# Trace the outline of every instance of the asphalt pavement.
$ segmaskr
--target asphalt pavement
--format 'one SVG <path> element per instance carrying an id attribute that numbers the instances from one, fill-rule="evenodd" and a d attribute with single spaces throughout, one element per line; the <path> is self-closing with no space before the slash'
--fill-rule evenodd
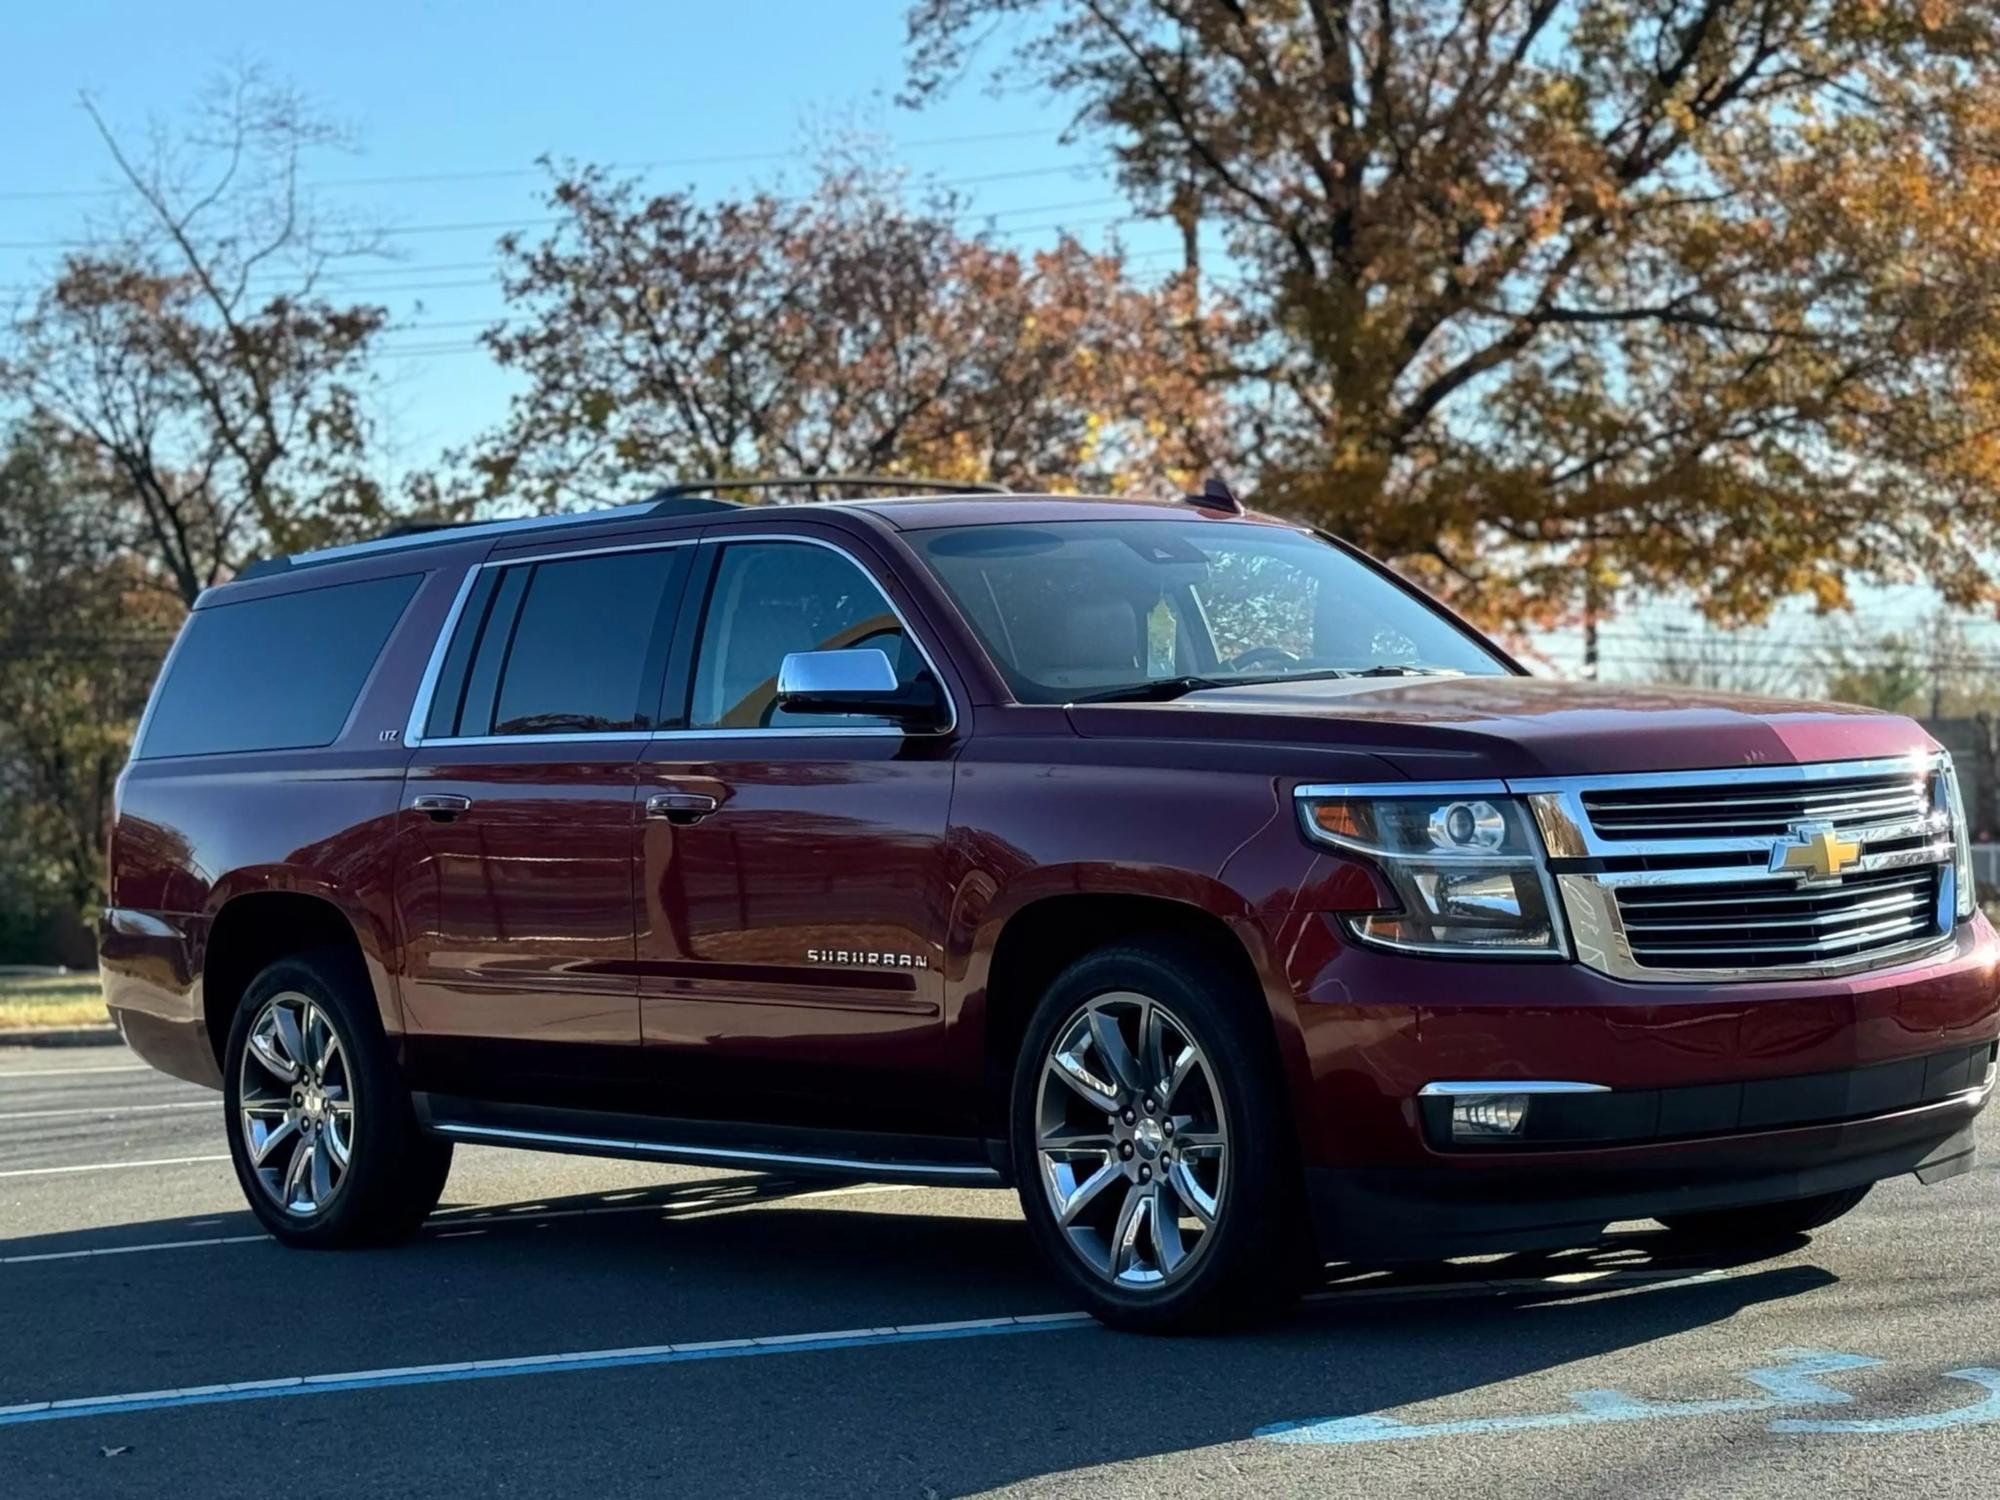
<path id="1" fill-rule="evenodd" d="M 1985 1118 L 1986 1165 L 1943 1187 L 1888 1183 L 1846 1220 L 1764 1259 L 1674 1257 L 1658 1232 L 1632 1225 L 1593 1250 L 1391 1270 L 1336 1266 L 1326 1287 L 1279 1324 L 1236 1336 L 1168 1340 L 1115 1334 L 1075 1317 L 1037 1267 L 1011 1193 L 852 1186 L 461 1147 L 441 1210 L 411 1245 L 363 1253 L 288 1252 L 261 1236 L 226 1161 L 219 1097 L 150 1073 L 120 1047 L 0 1051 L 0 1496 L 215 1495 L 944 1496 L 996 1492 L 1029 1495 L 1824 1496 L 2000 1493 L 2000 1115 Z"/>

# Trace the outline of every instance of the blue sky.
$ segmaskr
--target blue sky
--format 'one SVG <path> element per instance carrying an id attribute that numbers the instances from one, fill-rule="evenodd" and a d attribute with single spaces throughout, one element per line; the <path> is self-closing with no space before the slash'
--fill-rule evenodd
<path id="1" fill-rule="evenodd" d="M 419 466 L 502 419 L 509 382 L 472 343 L 480 328 L 503 309 L 489 271 L 497 229 L 433 231 L 431 225 L 522 223 L 546 216 L 533 163 L 543 153 L 600 162 L 673 162 L 646 172 L 649 183 L 714 194 L 801 177 L 800 147 L 812 132 L 854 126 L 890 139 L 911 169 L 966 187 L 974 213 L 1023 246 L 1050 240 L 1059 222 L 1093 243 L 1114 232 L 1148 265 L 1176 243 L 1162 225 L 1106 225 L 1123 210 L 1092 146 L 1059 144 L 1065 114 L 1038 96 L 992 97 L 978 77 L 920 113 L 895 106 L 902 68 L 904 0 L 739 0 L 735 3 L 447 4 L 351 0 L 336 6 L 68 0 L 18 9 L 6 21 L 9 87 L 0 96 L 0 237 L 6 247 L 72 238 L 108 177 L 104 153 L 75 99 L 86 88 L 124 132 L 183 112 L 201 80 L 235 60 L 253 61 L 305 91 L 325 113 L 352 126 L 362 154 L 318 162 L 324 201 L 388 228 L 400 261 L 356 276 L 348 286 L 376 294 L 397 318 L 380 415 L 391 470 Z M 33 283 L 60 255 L 49 248 L 0 248 L 0 299 Z M 417 183 L 344 182 L 392 175 L 512 173 Z"/>
<path id="2" fill-rule="evenodd" d="M 920 113 L 893 104 L 902 75 L 904 0 L 736 0 L 732 3 L 450 4 L 432 0 L 349 0 L 326 6 L 184 0 L 171 4 L 24 1 L 6 18 L 7 88 L 0 92 L 0 304 L 35 282 L 59 252 L 15 246 L 75 237 L 108 165 L 75 96 L 86 88 L 125 132 L 183 111 L 202 80 L 235 60 L 253 61 L 298 87 L 357 134 L 361 155 L 319 163 L 326 201 L 389 229 L 401 259 L 356 276 L 348 286 L 388 305 L 396 321 L 378 415 L 387 480 L 500 422 L 511 383 L 472 341 L 503 308 L 490 272 L 495 228 L 432 232 L 436 224 L 518 224 L 543 216 L 533 162 L 544 153 L 598 162 L 677 162 L 647 172 L 650 184 L 717 194 L 801 176 L 800 147 L 811 131 L 854 125 L 892 140 L 911 169 L 963 187 L 980 218 L 1024 246 L 1049 240 L 1059 222 L 1093 243 L 1118 234 L 1142 271 L 1166 268 L 1178 241 L 1162 224 L 1106 224 L 1122 211 L 1096 146 L 1060 144 L 1066 113 L 1032 91 L 993 97 L 980 74 Z M 1871 629 L 1900 622 L 1928 607 L 1927 589 L 1862 591 Z M 1665 605 L 1618 622 L 1628 644 L 1689 617 Z M 1557 661 L 1575 661 L 1575 637 L 1570 632 L 1541 642 Z M 427 174 L 487 174 L 416 183 L 342 181 Z M 1801 628 L 1800 611 L 1788 610 L 1777 634 Z"/>

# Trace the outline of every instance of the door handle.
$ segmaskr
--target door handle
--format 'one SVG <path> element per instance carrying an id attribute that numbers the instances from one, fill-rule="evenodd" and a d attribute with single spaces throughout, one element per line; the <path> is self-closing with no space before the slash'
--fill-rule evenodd
<path id="1" fill-rule="evenodd" d="M 705 793 L 683 792 L 672 792 L 650 795 L 644 807 L 648 819 L 662 819 L 681 825 L 693 823 L 714 812 L 719 805 L 717 797 Z"/>
<path id="2" fill-rule="evenodd" d="M 436 821 L 448 821 L 467 811 L 472 806 L 470 797 L 456 794 L 419 794 L 412 799 L 411 805 L 414 810 L 426 814 Z"/>

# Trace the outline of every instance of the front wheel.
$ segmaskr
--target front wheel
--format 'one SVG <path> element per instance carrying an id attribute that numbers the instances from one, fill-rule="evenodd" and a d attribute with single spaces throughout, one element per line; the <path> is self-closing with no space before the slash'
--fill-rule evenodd
<path id="1" fill-rule="evenodd" d="M 1703 1245 L 1754 1245 L 1780 1241 L 1815 1230 L 1847 1214 L 1867 1196 L 1871 1185 L 1809 1197 L 1720 1211 L 1663 1216 L 1658 1221 L 1678 1238 Z"/>
<path id="2" fill-rule="evenodd" d="M 282 959 L 263 970 L 244 992 L 225 1050 L 225 1100 L 232 1160 L 249 1205 L 272 1236 L 290 1245 L 318 1248 L 389 1242 L 409 1235 L 440 1199 L 451 1161 L 451 1144 L 423 1135 L 387 1048 L 358 959 L 334 950 Z"/>
<path id="3" fill-rule="evenodd" d="M 1032 1234 L 1055 1273 L 1096 1317 L 1116 1327 L 1161 1332 L 1239 1322 L 1282 1304 L 1298 1288 L 1302 1218 L 1295 1159 L 1282 1105 L 1286 1095 L 1259 998 L 1199 948 L 1150 942 L 1101 952 L 1074 963 L 1051 986 L 1030 1022 L 1012 1085 L 1011 1138 L 1020 1197 Z"/>

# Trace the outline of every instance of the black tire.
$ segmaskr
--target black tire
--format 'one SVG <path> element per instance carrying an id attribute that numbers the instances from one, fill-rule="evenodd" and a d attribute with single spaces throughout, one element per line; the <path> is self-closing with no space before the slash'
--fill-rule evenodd
<path id="1" fill-rule="evenodd" d="M 1680 1240 L 1706 1245 L 1755 1245 L 1777 1242 L 1816 1230 L 1842 1217 L 1862 1202 L 1872 1185 L 1865 1186 L 1804 1198 L 1750 1206 L 1746 1208 L 1660 1217 L 1658 1221 Z"/>
<path id="2" fill-rule="evenodd" d="M 1059 1280 L 1085 1308 L 1105 1324 L 1132 1331 L 1162 1333 L 1219 1328 L 1266 1317 L 1296 1297 L 1311 1259 L 1307 1253 L 1302 1178 L 1271 1026 L 1260 996 L 1200 944 L 1156 938 L 1099 951 L 1074 963 L 1052 983 L 1029 1021 L 1012 1082 L 1009 1116 L 1012 1159 L 1021 1202 L 1035 1244 Z M 1205 1083 L 1195 1089 L 1195 1106 L 1227 1128 L 1211 1227 L 1198 1229 L 1196 1249 L 1172 1278 L 1152 1287 L 1129 1287 L 1116 1280 L 1117 1245 L 1110 1243 L 1111 1268 L 1087 1258 L 1062 1227 L 1043 1168 L 1038 1129 L 1044 1108 L 1043 1081 L 1058 1043 L 1084 1024 L 1092 1004 L 1117 1005 L 1119 996 L 1145 997 L 1205 1055 L 1221 1098 L 1212 1100 Z M 1059 1081 L 1048 1084 L 1069 1108 L 1082 1110 L 1086 1130 L 1117 1130 L 1123 1111 L 1093 1114 L 1104 1105 L 1067 1101 Z M 1085 1153 L 1069 1178 L 1125 1169 L 1113 1154 Z M 1145 1192 L 1124 1178 L 1111 1177 L 1099 1197 Z M 1170 1140 L 1156 1194 L 1173 1179 L 1175 1144 Z M 1142 1150 L 1160 1148 L 1154 1140 L 1138 1143 Z M 1183 1125 L 1190 1140 L 1198 1126 Z M 1116 1223 L 1104 1239 L 1116 1241 Z M 1171 1113 L 1160 1099 L 1158 1115 Z"/>
<path id="3" fill-rule="evenodd" d="M 409 1236 L 436 1205 L 450 1169 L 452 1145 L 422 1132 L 380 1026 L 372 991 L 358 955 L 335 948 L 287 957 L 267 967 L 248 986 L 237 1008 L 224 1053 L 225 1116 L 232 1160 L 246 1200 L 266 1229 L 284 1244 L 304 1248 L 340 1248 L 391 1243 Z M 314 1090 L 305 1107 L 279 1114 L 299 1093 L 283 1081 L 277 1068 L 246 1056 L 261 1018 L 270 1017 L 282 1051 L 284 1030 L 266 1006 L 283 1007 L 296 1029 L 300 1014 L 318 1015 L 335 1038 L 337 1055 L 328 1060 L 323 1088 L 309 1073 L 301 1076 Z M 345 1135 L 346 1161 L 333 1179 L 337 1154 L 326 1156 L 331 1187 L 309 1212 L 278 1201 L 292 1197 L 284 1174 L 314 1141 L 328 1142 L 338 1098 L 351 1103 Z M 251 1130 L 276 1132 L 284 1120 L 292 1121 L 289 1135 L 271 1143 L 262 1173 L 252 1158 Z M 253 1127 L 245 1111 L 247 1061 L 252 1106 L 268 1098 Z M 295 1202 L 315 1192 L 309 1163 Z M 272 1055 L 267 1036 L 259 1056 Z"/>

